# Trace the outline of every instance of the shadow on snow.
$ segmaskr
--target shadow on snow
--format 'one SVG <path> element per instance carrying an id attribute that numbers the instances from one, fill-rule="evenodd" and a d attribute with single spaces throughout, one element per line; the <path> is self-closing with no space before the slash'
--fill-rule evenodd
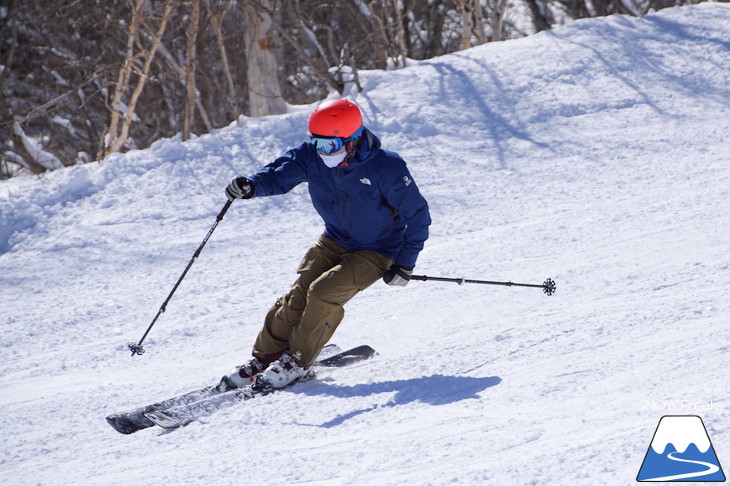
<path id="1" fill-rule="evenodd" d="M 393 398 L 383 405 L 377 404 L 365 409 L 356 410 L 337 417 L 318 426 L 326 428 L 335 427 L 356 416 L 383 407 L 389 407 L 417 402 L 433 405 L 443 405 L 457 402 L 466 399 L 479 398 L 478 394 L 484 390 L 499 384 L 502 380 L 498 377 L 473 377 L 433 375 L 432 376 L 403 380 L 381 382 L 351 386 L 332 385 L 320 382 L 307 387 L 295 387 L 291 392 L 313 396 L 321 395 L 339 398 L 365 397 L 382 393 L 389 393 L 396 392 Z"/>

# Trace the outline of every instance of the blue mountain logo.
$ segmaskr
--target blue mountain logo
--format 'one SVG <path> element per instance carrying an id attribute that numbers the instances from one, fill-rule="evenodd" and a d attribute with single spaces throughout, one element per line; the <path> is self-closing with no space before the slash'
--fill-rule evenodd
<path id="1" fill-rule="evenodd" d="M 638 482 L 663 482 L 667 481 L 690 482 L 724 482 L 726 479 L 708 435 L 702 419 L 698 416 L 664 416 L 660 420 L 637 477 Z"/>

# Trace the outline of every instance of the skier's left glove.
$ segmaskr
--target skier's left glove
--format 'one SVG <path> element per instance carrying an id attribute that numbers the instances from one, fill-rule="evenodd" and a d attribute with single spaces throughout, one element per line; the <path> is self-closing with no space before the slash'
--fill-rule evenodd
<path id="1" fill-rule="evenodd" d="M 414 267 L 407 267 L 396 264 L 394 264 L 384 273 L 383 278 L 384 282 L 389 285 L 403 287 L 407 285 L 411 278 Z"/>

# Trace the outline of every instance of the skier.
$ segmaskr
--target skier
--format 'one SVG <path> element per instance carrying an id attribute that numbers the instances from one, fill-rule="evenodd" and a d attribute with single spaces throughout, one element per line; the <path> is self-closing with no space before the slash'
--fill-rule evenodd
<path id="1" fill-rule="evenodd" d="M 232 386 L 243 387 L 253 382 L 255 387 L 262 389 L 281 388 L 302 377 L 333 334 L 344 315 L 344 305 L 357 294 L 381 278 L 389 285 L 404 286 L 409 282 L 418 255 L 428 235 L 428 227 L 431 221 L 427 202 L 420 193 L 403 160 L 398 154 L 381 149 L 379 139 L 364 126 L 360 110 L 354 103 L 344 100 L 330 100 L 319 105 L 310 115 L 308 129 L 310 140 L 292 149 L 250 177 L 239 176 L 232 179 L 224 191 L 229 200 L 285 194 L 301 182 L 307 182 L 312 203 L 325 223 L 325 232 L 307 252 L 297 270 L 299 276 L 289 292 L 277 300 L 266 316 L 253 348 L 253 358 L 229 375 L 228 380 Z"/>

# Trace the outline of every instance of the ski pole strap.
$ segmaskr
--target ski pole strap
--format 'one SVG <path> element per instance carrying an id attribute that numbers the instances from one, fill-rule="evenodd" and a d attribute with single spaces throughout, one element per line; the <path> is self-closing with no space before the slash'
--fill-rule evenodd
<path id="1" fill-rule="evenodd" d="M 556 285 L 554 281 L 549 278 L 541 284 L 537 284 L 517 283 L 509 281 L 497 281 L 477 280 L 461 278 L 441 277 L 435 277 L 423 275 L 411 275 L 411 280 L 429 281 L 452 282 L 461 285 L 465 283 L 507 286 L 515 286 L 524 287 L 541 288 L 548 295 L 552 295 L 556 290 Z"/>

